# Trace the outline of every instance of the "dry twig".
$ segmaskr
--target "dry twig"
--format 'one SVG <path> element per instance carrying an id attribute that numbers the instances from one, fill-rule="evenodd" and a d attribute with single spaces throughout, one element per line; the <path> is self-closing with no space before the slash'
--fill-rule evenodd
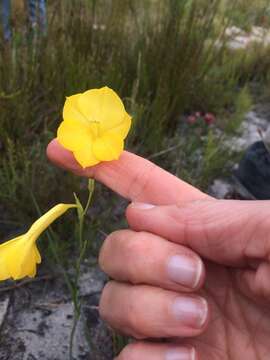
<path id="1" fill-rule="evenodd" d="M 44 281 L 52 279 L 54 277 L 51 275 L 45 275 L 31 279 L 27 279 L 9 286 L 4 287 L 0 287 L 0 293 L 5 293 L 3 292 L 11 291 L 29 284 L 41 281 Z"/>

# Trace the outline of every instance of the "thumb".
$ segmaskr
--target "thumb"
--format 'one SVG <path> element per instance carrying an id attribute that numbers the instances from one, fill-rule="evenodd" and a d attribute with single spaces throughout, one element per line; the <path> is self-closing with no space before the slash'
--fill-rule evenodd
<path id="1" fill-rule="evenodd" d="M 270 201 L 243 201 L 204 199 L 205 200 L 192 201 L 181 205 L 155 206 L 149 204 L 135 203 L 131 203 L 127 209 L 126 216 L 131 228 L 137 231 L 145 231 L 153 233 L 163 237 L 169 240 L 189 247 L 203 257 L 219 264 L 234 266 L 244 266 L 249 264 L 250 260 L 259 259 L 265 259 L 269 260 L 270 246 L 270 220 L 269 213 Z"/>

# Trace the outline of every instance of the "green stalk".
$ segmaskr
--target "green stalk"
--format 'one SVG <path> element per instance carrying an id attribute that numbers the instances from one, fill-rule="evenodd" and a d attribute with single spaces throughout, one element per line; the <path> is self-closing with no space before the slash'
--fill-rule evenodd
<path id="1" fill-rule="evenodd" d="M 75 271 L 75 277 L 73 291 L 74 316 L 74 320 L 70 336 L 69 357 L 70 360 L 73 360 L 73 347 L 75 334 L 78 323 L 80 318 L 81 312 L 81 304 L 79 294 L 78 286 L 80 275 L 81 265 L 85 255 L 88 243 L 88 239 L 83 239 L 85 217 L 90 206 L 94 190 L 94 180 L 90 179 L 88 182 L 88 190 L 89 192 L 87 202 L 84 209 L 79 199 L 75 193 L 74 195 L 77 206 L 77 211 L 79 226 L 79 254 L 78 258 L 76 262 Z"/>

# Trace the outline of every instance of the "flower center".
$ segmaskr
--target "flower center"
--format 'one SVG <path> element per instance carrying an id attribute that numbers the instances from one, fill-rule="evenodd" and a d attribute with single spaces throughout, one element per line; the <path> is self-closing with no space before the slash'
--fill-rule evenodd
<path id="1" fill-rule="evenodd" d="M 91 131 L 94 137 L 94 138 L 98 138 L 100 135 L 100 121 L 93 120 L 89 120 L 90 126 Z"/>

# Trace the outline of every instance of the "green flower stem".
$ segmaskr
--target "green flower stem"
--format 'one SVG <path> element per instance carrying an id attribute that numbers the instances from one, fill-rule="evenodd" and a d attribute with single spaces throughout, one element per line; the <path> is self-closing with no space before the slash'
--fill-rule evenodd
<path id="1" fill-rule="evenodd" d="M 56 248 L 54 238 L 55 236 L 51 228 L 49 227 L 46 233 L 48 237 L 50 247 L 53 255 L 56 261 L 59 265 L 64 276 L 65 281 L 69 290 L 71 294 L 72 300 L 74 307 L 74 320 L 70 336 L 69 357 L 70 360 L 73 360 L 73 347 L 75 334 L 78 323 L 80 318 L 81 312 L 81 306 L 79 290 L 78 286 L 79 282 L 81 267 L 87 248 L 88 244 L 88 239 L 84 239 L 83 235 L 84 233 L 84 225 L 86 216 L 91 203 L 94 191 L 94 180 L 90 179 L 88 182 L 88 198 L 86 204 L 84 208 L 76 194 L 74 194 L 75 199 L 77 207 L 77 212 L 79 227 L 78 235 L 79 239 L 79 253 L 78 258 L 76 262 L 75 269 L 75 275 L 73 281 L 65 270 L 60 257 Z M 38 214 L 41 216 L 41 212 L 33 193 L 31 191 L 31 195 Z"/>
<path id="2" fill-rule="evenodd" d="M 88 192 L 89 190 L 86 206 L 83 208 L 82 204 L 76 194 L 74 194 L 75 199 L 77 206 L 77 211 L 79 226 L 79 254 L 78 258 L 76 262 L 75 271 L 75 277 L 72 294 L 72 298 L 74 306 L 74 320 L 72 328 L 70 337 L 69 358 L 71 360 L 73 359 L 73 350 L 74 338 L 76 330 L 81 313 L 81 305 L 78 286 L 80 275 L 81 265 L 85 255 L 87 249 L 88 243 L 88 238 L 84 239 L 83 235 L 84 233 L 84 229 L 85 217 L 89 208 L 91 203 L 94 190 L 94 180 L 90 179 L 88 182 Z"/>

